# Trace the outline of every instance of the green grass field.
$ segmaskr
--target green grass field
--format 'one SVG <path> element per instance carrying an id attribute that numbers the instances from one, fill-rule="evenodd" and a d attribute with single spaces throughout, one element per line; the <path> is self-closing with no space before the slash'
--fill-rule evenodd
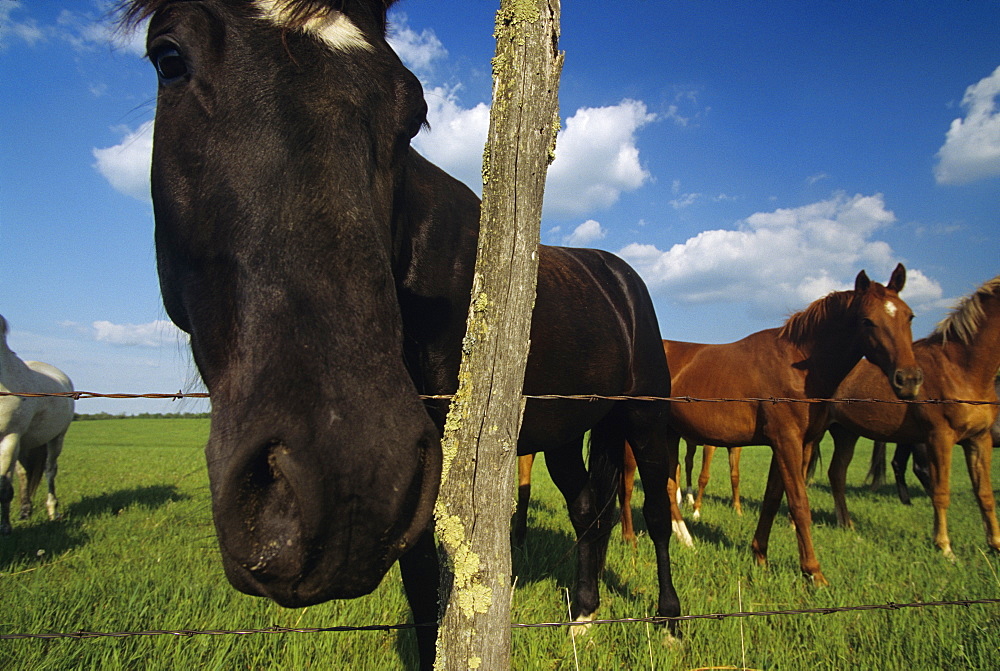
<path id="1" fill-rule="evenodd" d="M 15 523 L 13 536 L 0 539 L 1 633 L 313 627 L 402 623 L 409 617 L 395 571 L 371 597 L 291 611 L 235 592 L 224 579 L 215 545 L 202 446 L 209 432 L 207 419 L 130 419 L 77 422 L 70 429 L 57 480 L 64 519 L 53 524 L 38 510 L 30 521 Z M 768 570 L 754 566 L 749 549 L 770 453 L 766 447 L 743 451 L 744 517 L 730 511 L 726 459 L 717 457 L 701 521 L 689 523 L 697 544 L 694 551 L 671 544 L 675 583 L 687 614 L 1000 597 L 1000 557 L 988 550 L 960 450 L 955 451 L 950 529 L 957 562 L 943 560 L 931 543 L 931 506 L 927 497 L 913 485 L 914 506 L 902 507 L 890 485 L 875 493 L 861 486 L 871 444 L 862 440 L 847 482 L 856 531 L 836 529 L 830 492 L 823 474 L 811 489 L 816 549 L 831 588 L 811 589 L 799 575 L 794 534 L 782 516 L 774 526 Z M 684 644 L 665 647 L 661 630 L 641 623 L 599 625 L 574 643 L 565 629 L 514 629 L 514 669 L 696 669 L 719 668 L 778 669 L 1000 669 L 1000 605 L 980 605 L 695 621 L 684 624 Z M 348 632 L 0 641 L 0 669 L 379 669 L 413 668 L 415 650 L 410 632 Z M 513 617 L 518 623 L 565 620 L 566 596 L 574 571 L 571 530 L 562 500 L 539 461 L 536 466 L 527 546 L 514 556 L 517 576 Z M 653 614 L 656 590 L 651 541 L 643 534 L 637 551 L 622 543 L 616 529 L 603 581 L 601 618 L 639 617 Z M 993 482 L 1000 482 L 996 461 Z"/>

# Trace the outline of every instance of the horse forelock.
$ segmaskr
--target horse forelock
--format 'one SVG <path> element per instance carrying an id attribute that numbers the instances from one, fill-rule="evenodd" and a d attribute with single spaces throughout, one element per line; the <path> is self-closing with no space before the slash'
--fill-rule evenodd
<path id="1" fill-rule="evenodd" d="M 854 301 L 856 296 L 855 291 L 836 291 L 814 301 L 804 309 L 790 316 L 778 332 L 778 336 L 797 344 L 802 344 L 815 338 L 819 332 L 829 320 L 845 313 Z"/>
<path id="2" fill-rule="evenodd" d="M 993 297 L 1000 297 L 1000 276 L 996 276 L 983 284 L 971 294 L 959 300 L 948 315 L 938 323 L 926 341 L 934 343 L 945 343 L 950 339 L 954 339 L 965 345 L 969 345 L 977 333 L 984 316 L 983 300 Z"/>
<path id="3" fill-rule="evenodd" d="M 263 17 L 271 20 L 283 29 L 303 31 L 314 34 L 335 48 L 349 49 L 353 48 L 370 49 L 370 45 L 365 41 L 362 32 L 355 23 L 359 21 L 384 36 L 386 29 L 385 12 L 398 0 L 245 0 L 246 6 L 255 8 Z M 121 0 L 118 9 L 121 26 L 127 30 L 134 29 L 140 23 L 167 5 L 178 0 Z"/>

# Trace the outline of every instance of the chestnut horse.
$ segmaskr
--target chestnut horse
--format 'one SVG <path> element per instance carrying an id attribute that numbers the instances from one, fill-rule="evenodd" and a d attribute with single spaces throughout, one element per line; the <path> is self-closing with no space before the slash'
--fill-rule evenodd
<path id="1" fill-rule="evenodd" d="M 832 403 L 830 431 L 836 444 L 828 471 L 839 524 L 852 526 L 844 495 L 847 468 L 859 434 L 875 440 L 910 443 L 926 443 L 929 447 L 931 494 L 934 511 L 934 542 L 947 558 L 953 557 L 947 526 L 947 511 L 950 500 L 951 453 L 955 443 L 963 447 L 969 474 L 985 527 L 988 546 L 1000 551 L 1000 528 L 997 521 L 990 471 L 993 445 L 990 431 L 998 415 L 998 406 L 955 403 L 919 404 L 855 403 Z M 998 402 L 995 378 L 1000 362 L 1000 275 L 985 283 L 959 303 L 928 337 L 913 344 L 913 352 L 926 377 L 919 399 L 935 399 Z M 843 381 L 835 392 L 838 398 L 892 399 L 893 394 L 878 370 L 862 361 Z"/>
<path id="2" fill-rule="evenodd" d="M 684 367 L 672 374 L 672 385 L 674 397 L 762 399 L 773 398 L 805 399 L 829 398 L 843 378 L 863 356 L 872 361 L 899 398 L 911 398 L 918 392 L 922 376 L 913 356 L 910 329 L 912 311 L 898 296 L 905 283 L 905 269 L 899 264 L 886 286 L 871 282 L 863 270 L 858 274 L 853 291 L 833 292 L 790 317 L 782 327 L 756 332 L 735 343 L 703 346 Z M 783 494 L 787 496 L 789 508 L 796 527 L 801 570 L 817 584 L 827 584 L 813 549 L 811 537 L 811 518 L 804 480 L 805 451 L 827 426 L 827 410 L 823 404 L 752 400 L 737 402 L 673 402 L 671 419 L 678 434 L 699 443 L 723 446 L 768 445 L 772 447 L 772 459 L 759 521 L 751 547 L 759 564 L 766 563 L 769 534 Z"/>
<path id="3" fill-rule="evenodd" d="M 440 439 L 448 403 L 420 397 L 455 393 L 478 241 L 480 201 L 471 190 L 420 156 L 409 143 L 427 120 L 423 89 L 386 42 L 386 13 L 393 0 L 130 0 L 124 9 L 126 26 L 148 18 L 147 53 L 159 79 L 151 175 L 158 271 L 166 313 L 190 337 L 194 360 L 212 396 L 211 432 L 206 449 L 214 518 L 225 573 L 236 589 L 293 607 L 369 594 L 397 559 L 416 622 L 437 622 L 439 574 L 431 521 L 442 467 Z M 678 459 L 669 450 L 668 402 L 528 400 L 517 447 L 519 455 L 545 450 L 553 479 L 565 498 L 578 542 L 573 617 L 593 618 L 627 438 L 648 486 L 646 518 L 655 547 L 659 584 L 657 614 L 676 617 L 681 609 L 670 575 L 667 486 Z M 539 246 L 537 293 L 524 389 L 527 394 L 593 394 L 603 396 L 670 396 L 670 377 L 651 300 L 638 274 L 616 256 L 601 251 Z M 421 665 L 433 664 L 436 628 L 418 628 Z M 589 474 L 580 447 L 587 430 L 592 435 Z"/>

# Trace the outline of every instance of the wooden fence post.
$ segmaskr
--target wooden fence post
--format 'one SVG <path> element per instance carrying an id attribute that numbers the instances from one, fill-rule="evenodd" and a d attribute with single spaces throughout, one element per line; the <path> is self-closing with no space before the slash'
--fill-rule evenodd
<path id="1" fill-rule="evenodd" d="M 443 438 L 444 460 L 441 489 L 435 513 L 438 536 L 443 552 L 442 599 L 443 610 L 435 667 L 442 670 L 473 669 L 503 670 L 510 667 L 511 616 L 511 566 L 509 524 L 516 496 L 516 443 L 524 405 L 522 390 L 535 288 L 542 200 L 546 171 L 552 156 L 558 124 L 557 92 L 563 56 L 558 53 L 559 0 L 502 0 L 496 19 L 496 55 L 493 61 L 494 85 L 490 129 L 483 160 L 483 194 L 478 251 L 457 394 L 450 407 Z"/>

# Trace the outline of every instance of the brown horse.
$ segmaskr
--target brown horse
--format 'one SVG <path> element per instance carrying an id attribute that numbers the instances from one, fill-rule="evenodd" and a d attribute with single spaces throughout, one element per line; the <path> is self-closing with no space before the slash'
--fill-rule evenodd
<path id="1" fill-rule="evenodd" d="M 990 475 L 992 443 L 990 430 L 999 413 L 996 405 L 938 404 L 832 403 L 831 418 L 835 422 L 830 429 L 836 445 L 829 472 L 839 524 L 852 526 L 844 497 L 846 471 L 859 435 L 882 441 L 928 444 L 934 516 L 934 541 L 946 556 L 953 557 L 947 530 L 947 510 L 950 499 L 951 448 L 958 443 L 965 449 L 967 467 L 985 525 L 988 545 L 1000 551 L 1000 536 Z M 998 402 L 994 380 L 1000 361 L 1000 275 L 985 283 L 959 303 L 928 337 L 913 344 L 913 352 L 926 376 L 920 399 L 943 399 Z M 838 387 L 836 397 L 892 399 L 891 390 L 876 369 L 862 361 Z"/>
<path id="2" fill-rule="evenodd" d="M 735 343 L 703 346 L 684 367 L 672 374 L 672 395 L 698 398 L 791 399 L 827 398 L 862 356 L 875 363 L 899 398 L 913 398 L 923 379 L 913 356 L 910 329 L 912 310 L 898 296 L 905 283 L 905 269 L 898 265 L 886 286 L 871 282 L 863 271 L 857 277 L 854 290 L 830 293 L 789 318 L 782 327 L 756 332 Z M 770 445 L 773 453 L 761 514 L 752 545 L 757 562 L 765 565 L 769 535 L 782 495 L 786 493 L 798 540 L 801 570 L 817 584 L 827 584 L 812 547 L 810 514 L 804 479 L 804 452 L 827 426 L 827 409 L 821 404 L 751 400 L 727 403 L 673 402 L 672 420 L 677 433 L 698 443 L 723 446 Z"/>
<path id="3" fill-rule="evenodd" d="M 619 498 L 621 504 L 622 538 L 635 546 L 637 542 L 631 515 L 631 500 L 636 466 L 630 447 L 626 446 L 622 485 L 620 489 Z M 710 445 L 704 445 L 702 472 L 699 477 L 697 499 L 692 494 L 692 478 L 694 459 L 698 443 L 685 438 L 687 449 L 685 463 L 688 502 L 694 505 L 693 519 L 698 519 L 704 491 L 708 481 L 708 469 L 715 447 Z M 690 362 L 694 355 L 710 345 L 683 341 L 663 340 L 663 348 L 673 377 Z M 739 472 L 738 468 L 740 447 L 734 447 L 729 449 L 734 508 L 741 512 L 739 496 Z M 675 533 L 681 541 L 690 546 L 693 542 L 679 513 L 672 510 L 672 519 Z M 677 497 L 672 495 L 671 500 L 673 504 Z"/>

